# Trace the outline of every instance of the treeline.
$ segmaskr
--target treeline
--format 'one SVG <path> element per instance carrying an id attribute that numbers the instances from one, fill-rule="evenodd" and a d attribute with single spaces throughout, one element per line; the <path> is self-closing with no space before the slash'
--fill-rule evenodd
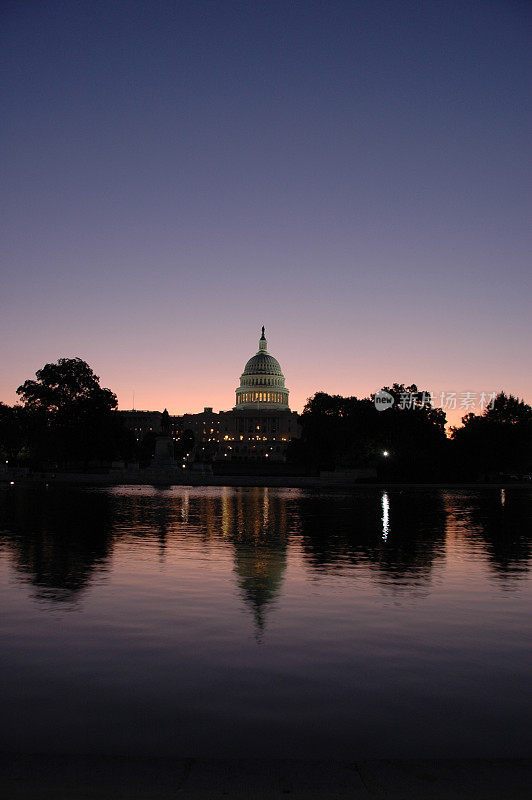
<path id="1" fill-rule="evenodd" d="M 462 425 L 446 432 L 446 414 L 431 404 L 430 393 L 397 383 L 378 392 L 388 396 L 388 405 L 378 404 L 375 395 L 361 399 L 319 392 L 309 399 L 301 415 L 302 437 L 290 442 L 288 460 L 307 474 L 330 470 L 371 469 L 380 478 L 400 481 L 471 480 L 495 480 L 503 476 L 520 479 L 532 474 L 532 408 L 517 397 L 500 392 L 480 414 L 468 413 L 462 419 Z M 117 397 L 111 390 L 100 387 L 100 380 L 87 363 L 78 358 L 62 358 L 36 372 L 36 380 L 27 380 L 16 390 L 21 402 L 13 407 L 0 403 L 0 458 L 9 464 L 34 468 L 85 469 L 118 460 L 137 461 L 144 467 L 150 463 L 155 445 L 155 433 L 149 433 L 139 444 L 117 411 Z M 179 458 L 192 449 L 194 442 L 185 434 L 179 444 Z"/>
<path id="2" fill-rule="evenodd" d="M 304 465 L 308 471 L 364 469 L 375 470 L 378 477 L 383 479 L 428 481 L 441 480 L 494 480 L 502 476 L 520 478 L 532 472 L 532 408 L 520 399 L 501 391 L 481 414 L 469 413 L 462 418 L 462 426 L 453 428 L 446 434 L 446 415 L 442 409 L 432 406 L 429 393 L 418 389 L 416 385 L 395 384 L 384 389 L 393 399 L 393 403 L 382 410 L 377 409 L 374 395 L 368 398 L 345 397 L 319 392 L 309 399 L 300 418 L 302 429 L 302 439 L 292 441 L 289 450 L 289 458 Z"/>

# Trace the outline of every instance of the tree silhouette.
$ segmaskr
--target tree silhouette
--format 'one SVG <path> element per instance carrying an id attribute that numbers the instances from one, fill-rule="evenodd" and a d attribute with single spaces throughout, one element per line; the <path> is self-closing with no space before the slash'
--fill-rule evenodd
<path id="1" fill-rule="evenodd" d="M 375 467 L 381 476 L 405 479 L 438 475 L 444 466 L 447 443 L 445 433 L 445 414 L 441 409 L 433 408 L 428 399 L 429 393 L 417 389 L 416 385 L 395 384 L 385 390 L 394 397 L 394 405 L 384 411 L 377 410 L 373 397 L 367 398 L 345 397 L 318 392 L 308 400 L 301 417 L 302 438 L 291 445 L 289 455 L 314 470 Z M 401 403 L 402 395 L 408 395 L 408 404 Z M 390 459 L 383 458 L 383 452 L 390 452 Z"/>
<path id="2" fill-rule="evenodd" d="M 133 451 L 134 444 L 132 435 L 126 431 L 118 414 L 114 413 L 117 406 L 117 396 L 109 389 L 100 387 L 100 380 L 87 363 L 79 358 L 61 358 L 55 363 L 49 363 L 36 372 L 36 380 L 26 380 L 17 390 L 29 421 L 29 444 L 33 462 L 51 461 L 62 467 L 73 462 L 82 462 L 85 467 L 90 460 L 109 460 L 119 456 L 130 457 Z"/>
<path id="3" fill-rule="evenodd" d="M 26 380 L 17 390 L 17 394 L 21 396 L 24 405 L 27 409 L 48 414 L 63 422 L 81 418 L 85 415 L 90 415 L 115 409 L 117 405 L 117 397 L 111 390 L 101 388 L 98 377 L 86 362 L 79 358 L 61 358 L 55 363 L 49 363 L 35 373 L 37 380 Z"/>
<path id="4" fill-rule="evenodd" d="M 22 409 L 18 407 L 12 407 L 0 402 L 0 459 L 14 465 L 22 455 L 25 441 L 24 436 L 24 428 L 22 416 Z"/>
<path id="5" fill-rule="evenodd" d="M 488 477 L 503 473 L 528 473 L 532 466 L 532 408 L 517 397 L 500 392 L 491 404 L 480 416 L 470 412 L 462 418 L 462 427 L 455 427 L 451 429 L 456 474 L 462 477 Z"/>

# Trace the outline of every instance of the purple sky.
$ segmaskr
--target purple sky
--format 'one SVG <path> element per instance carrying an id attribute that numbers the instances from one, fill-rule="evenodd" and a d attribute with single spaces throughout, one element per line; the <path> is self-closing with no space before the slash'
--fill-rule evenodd
<path id="1" fill-rule="evenodd" d="M 315 390 L 362 396 L 396 380 L 436 391 L 513 391 L 531 402 L 530 138 L 531 6 L 525 2 L 422 2 L 363 0 L 356 2 L 201 2 L 17 2 L 4 2 L 1 21 L 2 193 L 3 244 L 0 322 L 1 343 L 0 400 L 14 403 L 16 387 L 46 362 L 65 356 L 82 356 L 118 395 L 121 408 L 148 407 L 178 412 L 232 407 L 238 378 L 247 359 L 255 352 L 262 323 L 285 372 L 293 408 L 298 410 Z"/>

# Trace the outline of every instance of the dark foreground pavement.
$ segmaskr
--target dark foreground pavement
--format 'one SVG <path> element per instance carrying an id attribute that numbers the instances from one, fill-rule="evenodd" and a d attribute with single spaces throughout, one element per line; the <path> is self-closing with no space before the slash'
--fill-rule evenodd
<path id="1" fill-rule="evenodd" d="M 245 760 L 117 758 L 81 756 L 18 756 L 2 755 L 0 759 L 0 796 L 11 799 L 54 800 L 130 799 L 141 800 L 161 800 L 169 798 L 248 798 L 252 800 L 265 798 L 390 798 L 394 800 L 446 800 L 452 798 L 475 800 L 519 800 L 532 797 L 532 759 L 456 760 L 369 760 L 365 761 Z"/>

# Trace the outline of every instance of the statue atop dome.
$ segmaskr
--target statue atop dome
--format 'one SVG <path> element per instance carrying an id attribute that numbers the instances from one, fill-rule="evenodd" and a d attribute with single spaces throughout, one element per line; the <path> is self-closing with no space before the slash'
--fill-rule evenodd
<path id="1" fill-rule="evenodd" d="M 262 333 L 261 337 L 259 341 L 259 352 L 267 352 L 267 341 L 265 335 L 265 328 L 266 327 L 262 326 Z"/>

